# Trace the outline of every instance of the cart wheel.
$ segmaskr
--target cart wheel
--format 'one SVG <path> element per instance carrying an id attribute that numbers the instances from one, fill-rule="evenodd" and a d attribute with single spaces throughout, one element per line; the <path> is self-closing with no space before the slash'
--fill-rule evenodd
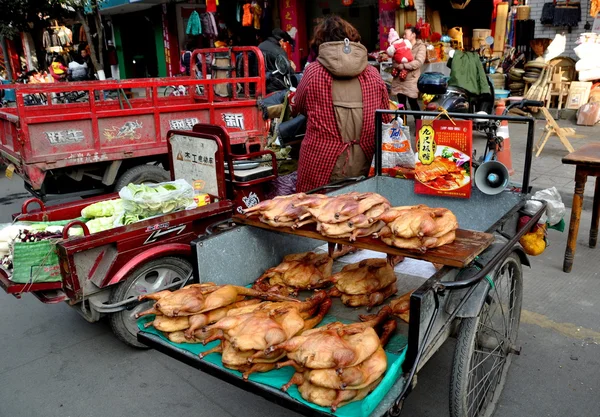
<path id="1" fill-rule="evenodd" d="M 171 180 L 169 172 L 159 166 L 153 165 L 145 164 L 136 166 L 124 172 L 115 183 L 115 191 L 117 192 L 129 184 L 159 183 Z"/>
<path id="2" fill-rule="evenodd" d="M 459 332 L 454 357 L 450 385 L 450 417 L 487 417 L 492 415 L 505 383 L 512 356 L 515 352 L 522 305 L 522 267 L 519 257 L 513 252 L 494 272 L 494 288 L 490 288 L 487 299 L 478 317 L 463 319 Z"/>
<path id="3" fill-rule="evenodd" d="M 116 286 L 111 293 L 111 303 L 116 303 L 145 294 L 159 291 L 166 286 L 177 281 L 183 281 L 192 270 L 191 264 L 184 259 L 173 257 L 164 257 L 144 264 L 131 273 L 127 280 Z M 137 341 L 138 326 L 135 315 L 140 312 L 151 308 L 153 301 L 149 301 L 130 308 L 110 315 L 111 328 L 116 336 L 125 343 L 131 346 L 139 348 L 147 348 Z"/>

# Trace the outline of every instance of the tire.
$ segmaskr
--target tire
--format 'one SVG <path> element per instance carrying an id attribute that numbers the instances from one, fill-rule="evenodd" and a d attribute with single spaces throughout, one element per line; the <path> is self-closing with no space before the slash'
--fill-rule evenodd
<path id="1" fill-rule="evenodd" d="M 192 270 L 192 265 L 186 260 L 175 257 L 164 257 L 142 265 L 132 272 L 126 280 L 115 287 L 111 292 L 110 303 L 116 303 L 148 293 L 159 291 L 171 283 L 184 280 Z M 154 302 L 150 301 L 138 305 L 131 309 L 127 309 L 110 315 L 110 324 L 113 332 L 119 340 L 130 346 L 138 348 L 148 348 L 137 340 L 137 320 L 134 315 L 150 308 Z"/>
<path id="2" fill-rule="evenodd" d="M 513 253 L 504 260 L 494 273 L 494 288 L 490 288 L 487 299 L 478 317 L 463 319 L 459 331 L 455 350 L 450 383 L 450 417 L 488 417 L 492 415 L 506 381 L 517 339 L 521 313 L 523 291 L 521 262 L 517 254 Z"/>
<path id="3" fill-rule="evenodd" d="M 123 173 L 115 183 L 115 191 L 118 192 L 124 187 L 131 183 L 137 184 L 150 183 L 156 183 L 170 181 L 171 179 L 169 172 L 159 166 L 146 164 L 142 165 L 139 165 L 129 169 Z"/>

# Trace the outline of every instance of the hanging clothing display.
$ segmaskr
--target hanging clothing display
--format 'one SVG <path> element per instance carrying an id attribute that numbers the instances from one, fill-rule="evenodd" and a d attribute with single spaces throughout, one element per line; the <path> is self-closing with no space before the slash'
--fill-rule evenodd
<path id="1" fill-rule="evenodd" d="M 600 13 L 600 0 L 589 0 L 591 1 L 590 8 L 590 15 L 595 18 L 598 13 Z"/>
<path id="2" fill-rule="evenodd" d="M 203 32 L 206 36 L 212 37 L 216 37 L 218 33 L 218 28 L 213 13 L 204 13 L 201 17 L 202 22 Z"/>
<path id="3" fill-rule="evenodd" d="M 87 36 L 84 29 L 83 25 L 82 25 L 79 30 L 79 41 L 80 43 L 87 42 Z"/>
<path id="4" fill-rule="evenodd" d="M 254 3 L 252 6 L 253 24 L 254 29 L 259 30 L 260 30 L 261 26 L 261 22 L 260 24 L 263 9 L 262 8 L 258 3 Z"/>
<path id="5" fill-rule="evenodd" d="M 248 27 L 252 26 L 253 22 L 252 10 L 252 6 L 249 2 L 243 6 L 243 13 L 242 24 L 244 27 Z"/>
<path id="6" fill-rule="evenodd" d="M 238 23 L 242 23 L 242 19 L 243 7 L 241 3 L 238 3 L 236 9 L 236 20 Z"/>
<path id="7" fill-rule="evenodd" d="M 66 46 L 71 44 L 72 42 L 72 31 L 67 28 L 63 26 L 59 28 L 56 34 L 60 43 L 60 46 Z"/>
<path id="8" fill-rule="evenodd" d="M 187 27 L 186 32 L 186 34 L 190 35 L 194 35 L 194 36 L 202 34 L 202 25 L 201 23 L 199 14 L 194 10 L 191 14 L 189 18 Z"/>
<path id="9" fill-rule="evenodd" d="M 46 50 L 46 48 L 50 48 L 52 46 L 52 42 L 50 34 L 47 30 L 43 32 L 43 38 L 42 40 L 43 46 Z"/>

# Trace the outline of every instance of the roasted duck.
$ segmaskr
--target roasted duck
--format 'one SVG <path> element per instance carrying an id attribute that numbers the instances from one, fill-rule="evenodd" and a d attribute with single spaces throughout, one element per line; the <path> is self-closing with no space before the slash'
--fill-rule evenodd
<path id="1" fill-rule="evenodd" d="M 230 309 L 239 308 L 260 303 L 260 300 L 247 300 L 243 301 L 237 302 L 228 306 L 205 313 L 188 316 L 171 317 L 160 315 L 156 316 L 154 320 L 145 324 L 145 327 L 153 326 L 158 330 L 168 333 L 186 330 L 186 334 L 192 334 L 197 330 L 215 322 L 223 317 L 225 317 Z"/>
<path id="2" fill-rule="evenodd" d="M 341 294 L 341 300 L 343 304 L 349 307 L 357 307 L 366 306 L 368 310 L 376 306 L 383 304 L 386 299 L 397 293 L 397 288 L 396 283 L 394 283 L 380 290 L 367 294 L 355 295 Z"/>
<path id="3" fill-rule="evenodd" d="M 387 204 L 389 208 L 389 201 L 379 194 L 373 193 L 361 193 L 354 192 L 328 198 L 316 197 L 312 195 L 305 195 L 300 197 L 300 201 L 294 204 L 295 207 L 304 207 L 319 223 L 339 223 L 347 221 L 366 212 L 375 206 L 382 204 Z"/>
<path id="4" fill-rule="evenodd" d="M 392 265 L 387 259 L 367 259 L 358 263 L 347 265 L 339 272 L 331 277 L 334 287 L 329 290 L 329 295 L 335 297 L 341 297 L 342 302 L 346 305 L 352 307 L 367 306 L 370 308 L 382 304 L 385 299 L 396 293 L 396 276 Z M 394 259 L 394 264 L 403 258 Z"/>
<path id="5" fill-rule="evenodd" d="M 376 217 L 370 219 L 371 222 L 384 221 L 387 225 L 373 235 L 377 238 L 381 238 L 386 244 L 400 248 L 423 251 L 453 242 L 455 238 L 455 232 L 458 227 L 457 217 L 449 210 L 444 208 L 430 208 L 423 205 L 413 206 L 395 207 Z"/>
<path id="6" fill-rule="evenodd" d="M 287 352 L 288 357 L 291 362 L 304 367 L 314 369 L 341 368 L 349 367 L 361 363 L 375 352 L 380 344 L 379 338 L 373 328 L 385 320 L 391 312 L 390 307 L 384 307 L 378 315 L 365 322 L 346 325 L 339 322 L 335 322 L 319 328 L 305 331 L 300 335 L 278 345 L 273 346 L 266 350 L 267 354 L 273 351 L 281 349 Z"/>
<path id="7" fill-rule="evenodd" d="M 460 175 L 464 168 L 457 166 L 455 162 L 437 155 L 430 165 L 417 164 L 415 168 L 415 176 L 421 183 L 427 183 L 441 177 L 445 177 L 453 174 Z"/>
<path id="8" fill-rule="evenodd" d="M 424 252 L 428 249 L 436 248 L 450 243 L 454 242 L 456 234 L 454 230 L 438 238 L 434 237 L 430 237 L 418 238 L 418 237 L 407 239 L 394 236 L 390 229 L 388 227 L 384 227 L 380 232 L 374 236 L 381 238 L 382 241 L 388 245 L 403 249 L 412 249 Z"/>
<path id="9" fill-rule="evenodd" d="M 283 386 L 282 390 L 287 391 L 291 385 L 297 385 L 300 393 L 304 399 L 311 402 L 324 407 L 330 407 L 335 412 L 338 407 L 353 401 L 359 401 L 365 397 L 381 382 L 383 375 L 387 369 L 387 357 L 382 345 L 386 343 L 396 327 L 396 322 L 392 319 L 385 323 L 382 336 L 371 353 L 358 359 L 356 363 L 348 367 L 337 368 L 315 369 L 308 366 L 303 366 L 294 360 L 278 363 L 278 367 L 289 365 L 295 366 L 296 372 L 289 382 Z M 352 341 L 357 351 L 361 349 L 365 352 L 371 348 L 370 344 L 371 340 L 362 339 Z M 387 309 L 383 309 L 379 316 L 369 316 L 370 322 L 376 321 L 387 313 Z"/>
<path id="10" fill-rule="evenodd" d="M 287 384 L 282 387 L 282 391 L 287 391 L 291 385 L 298 385 L 298 390 L 303 398 L 307 401 L 323 407 L 331 407 L 332 412 L 336 412 L 337 408 L 353 402 L 362 400 L 374 390 L 379 384 L 382 378 L 380 378 L 365 388 L 354 390 L 338 390 L 320 387 L 311 383 L 306 376 L 306 374 L 297 372 Z"/>
<path id="11" fill-rule="evenodd" d="M 331 306 L 331 301 L 323 290 L 301 303 L 272 303 L 268 302 L 253 306 L 247 306 L 228 311 L 230 315 L 194 334 L 195 338 L 203 339 L 205 344 L 217 340 L 222 341 L 219 345 L 212 349 L 201 354 L 201 358 L 213 353 L 221 353 L 224 366 L 242 372 L 245 379 L 255 372 L 265 372 L 275 368 L 277 362 L 285 357 L 285 351 L 281 349 L 270 349 L 267 353 L 265 349 L 277 342 L 284 341 L 303 331 L 311 329 L 319 324 Z M 204 336 L 210 332 L 210 337 Z"/>
<path id="12" fill-rule="evenodd" d="M 404 321 L 408 323 L 410 318 L 410 298 L 412 294 L 412 291 L 400 297 L 391 301 L 390 306 L 392 310 L 392 314 L 396 315 Z"/>
<path id="13" fill-rule="evenodd" d="M 253 288 L 257 290 L 264 291 L 275 292 L 283 294 L 295 294 L 299 290 L 314 289 L 321 288 L 329 283 L 329 279 L 332 273 L 333 259 L 326 254 L 317 254 L 313 252 L 294 254 L 285 256 L 282 263 L 275 267 L 269 269 L 260 277 L 256 281 Z"/>
<path id="14" fill-rule="evenodd" d="M 209 326 L 205 327 L 203 331 L 209 331 L 217 329 L 224 331 L 224 338 L 228 340 L 235 349 L 242 351 L 262 351 L 274 345 L 284 342 L 305 329 L 305 319 L 309 319 L 311 310 L 325 301 L 326 293 L 322 291 L 302 303 L 291 303 L 274 310 L 262 309 L 258 308 L 249 313 L 238 315 L 228 316 Z M 310 313 L 302 315 L 306 312 Z"/>
<path id="15" fill-rule="evenodd" d="M 258 204 L 243 211 L 248 217 L 253 216 L 260 216 L 261 220 L 274 226 L 287 226 L 291 227 L 294 223 L 300 220 L 307 212 L 303 207 L 295 207 L 295 205 L 304 194 L 281 196 L 258 203 Z"/>
<path id="16" fill-rule="evenodd" d="M 248 296 L 265 300 L 282 301 L 297 301 L 297 300 L 274 293 L 267 293 L 244 287 L 229 285 L 219 286 L 204 284 L 194 284 L 174 292 L 164 291 L 159 293 L 141 296 L 139 300 L 156 299 L 157 301 L 151 309 L 137 315 L 138 318 L 149 314 L 164 315 L 169 317 L 190 316 L 206 312 L 225 307 L 242 300 L 246 296 Z"/>
<path id="17" fill-rule="evenodd" d="M 363 362 L 355 366 L 341 369 L 330 369 L 308 370 L 307 379 L 313 384 L 321 387 L 333 389 L 350 390 L 362 389 L 371 384 L 382 376 L 387 369 L 387 357 L 383 348 L 386 345 L 396 328 L 396 321 L 393 319 L 386 322 L 383 327 L 383 331 L 381 337 L 381 346 L 369 357 Z M 296 368 L 297 371 L 306 372 L 305 368 Z"/>
<path id="18" fill-rule="evenodd" d="M 334 283 L 336 289 L 345 294 L 354 295 L 368 294 L 374 291 L 380 290 L 396 282 L 396 277 L 393 266 L 385 259 L 376 258 L 372 259 L 366 259 L 356 263 L 344 266 L 341 271 L 333 275 L 331 279 Z"/>

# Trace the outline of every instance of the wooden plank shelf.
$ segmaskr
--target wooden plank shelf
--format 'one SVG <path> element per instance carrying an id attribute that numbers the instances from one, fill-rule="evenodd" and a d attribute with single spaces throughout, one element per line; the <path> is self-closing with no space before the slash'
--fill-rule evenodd
<path id="1" fill-rule="evenodd" d="M 473 260 L 493 243 L 494 236 L 487 233 L 462 229 L 456 230 L 456 238 L 454 242 L 440 247 L 421 252 L 413 250 L 395 248 L 386 244 L 380 240 L 369 237 L 358 238 L 355 242 L 351 242 L 347 239 L 338 239 L 327 237 L 316 231 L 316 225 L 312 224 L 296 229 L 285 227 L 278 228 L 263 223 L 256 219 L 243 216 L 236 215 L 232 217 L 234 222 L 276 232 L 295 235 L 337 244 L 349 245 L 361 249 L 365 249 L 385 253 L 389 255 L 400 256 L 423 260 L 452 267 L 463 268 L 469 265 Z"/>

